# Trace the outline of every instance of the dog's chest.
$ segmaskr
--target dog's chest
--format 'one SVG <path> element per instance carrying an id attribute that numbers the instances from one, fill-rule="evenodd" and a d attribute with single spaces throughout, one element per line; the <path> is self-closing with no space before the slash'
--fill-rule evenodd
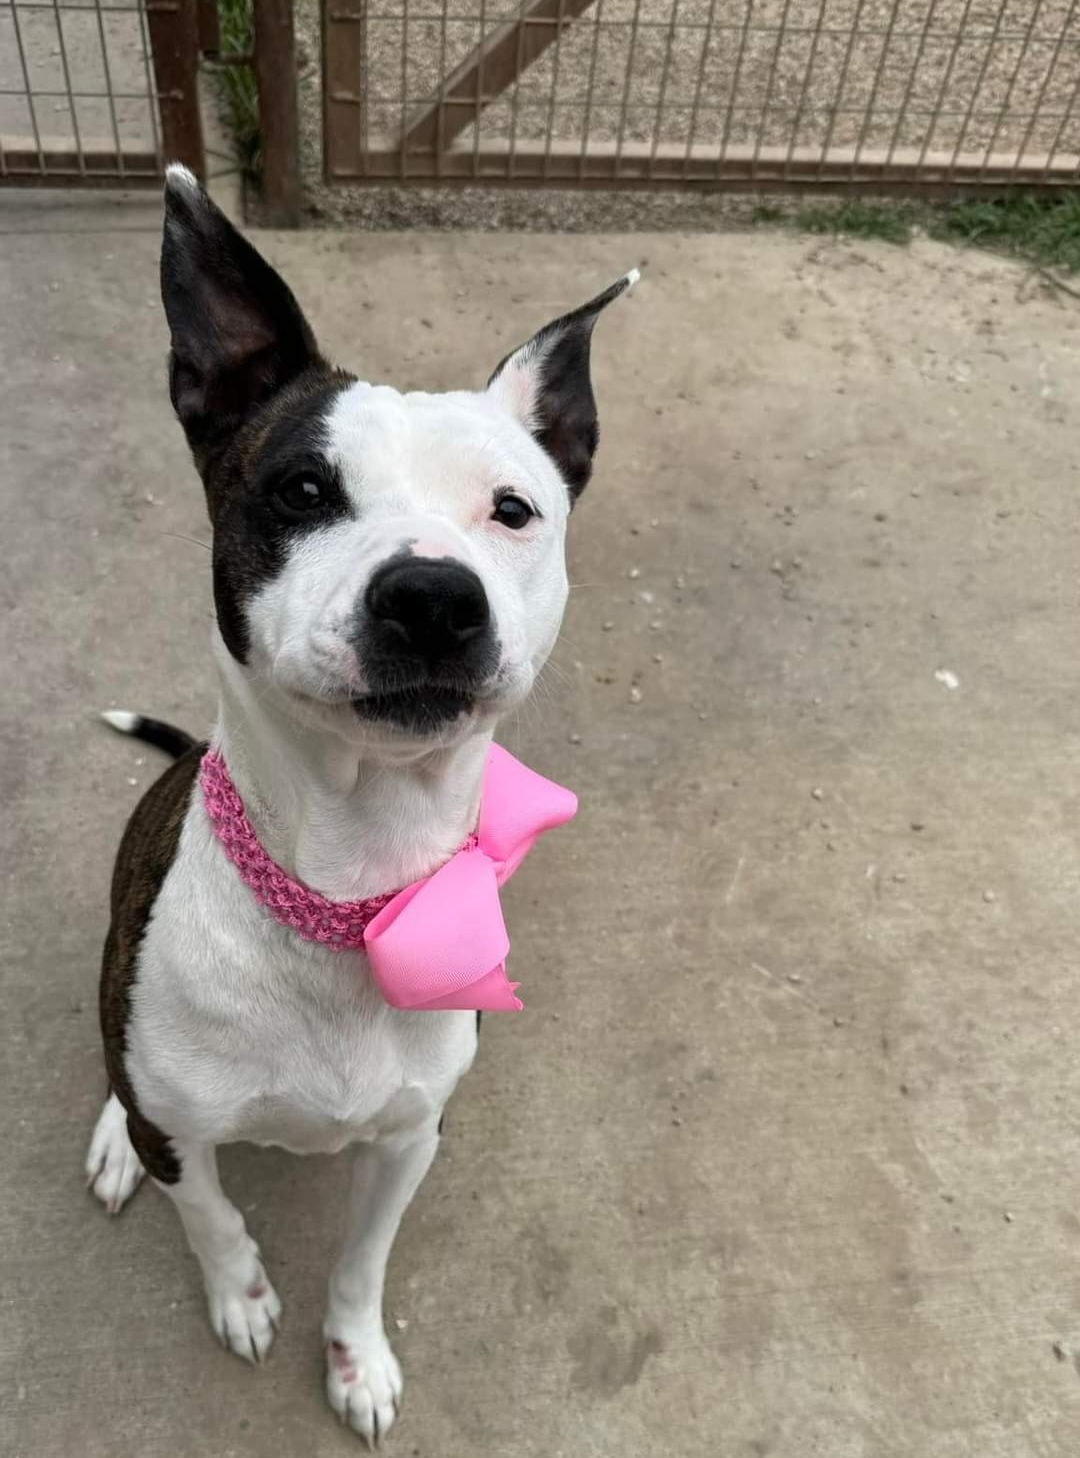
<path id="1" fill-rule="evenodd" d="M 142 1111 L 168 1133 L 215 1142 L 238 1140 L 280 1145 L 298 1152 L 332 1152 L 357 1139 L 385 1138 L 415 1128 L 435 1117 L 472 1061 L 476 1045 L 475 1014 L 463 1012 L 405 1014 L 389 1007 L 375 989 L 358 954 L 336 952 L 302 940 L 266 916 L 223 857 L 198 807 L 191 808 L 182 833 L 177 857 L 158 898 L 141 951 L 128 1038 L 128 1070 Z"/>

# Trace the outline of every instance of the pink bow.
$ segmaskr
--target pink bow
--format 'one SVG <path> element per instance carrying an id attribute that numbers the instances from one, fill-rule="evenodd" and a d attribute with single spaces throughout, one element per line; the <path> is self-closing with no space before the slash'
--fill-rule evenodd
<path id="1" fill-rule="evenodd" d="M 513 875 L 540 834 L 569 821 L 577 811 L 575 794 L 528 769 L 501 747 L 492 745 L 487 759 L 476 844 L 459 851 L 433 875 L 400 891 L 366 928 L 363 940 L 375 981 L 388 1003 L 400 1009 L 520 1010 L 522 1005 L 504 971 L 509 941 L 500 905 L 499 888 Z"/>

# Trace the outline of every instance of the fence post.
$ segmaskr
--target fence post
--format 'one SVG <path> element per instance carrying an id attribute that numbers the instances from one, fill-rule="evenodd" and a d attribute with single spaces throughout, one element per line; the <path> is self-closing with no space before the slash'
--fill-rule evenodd
<path id="1" fill-rule="evenodd" d="M 205 180 L 205 160 L 198 91 L 198 49 L 197 0 L 146 0 L 146 14 L 161 124 L 162 148 L 165 162 L 182 162 L 201 180 Z"/>
<path id="2" fill-rule="evenodd" d="M 254 69 L 258 88 L 263 160 L 262 185 L 263 211 L 267 224 L 278 227 L 299 227 L 301 197 L 299 163 L 299 135 L 294 37 L 291 0 L 254 0 Z"/>
<path id="3" fill-rule="evenodd" d="M 197 0 L 197 12 L 199 43 L 202 54 L 215 58 L 220 50 L 220 32 L 217 0 Z"/>

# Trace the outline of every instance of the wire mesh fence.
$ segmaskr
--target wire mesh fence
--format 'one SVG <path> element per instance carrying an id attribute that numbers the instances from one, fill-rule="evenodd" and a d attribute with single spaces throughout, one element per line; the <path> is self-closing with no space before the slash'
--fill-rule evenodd
<path id="1" fill-rule="evenodd" d="M 1080 166 L 1080 0 L 442 0 L 324 0 L 324 160 L 328 181 L 427 180 L 605 185 L 805 186 L 816 183 L 925 189 L 1075 182 Z"/>
<path id="2" fill-rule="evenodd" d="M 324 0 L 324 165 L 329 181 L 403 180 L 610 186 L 853 186 L 921 189 L 1077 183 L 1080 164 L 1080 0 Z M 197 91 L 198 9 L 212 14 L 212 0 L 0 0 L 0 181 L 153 182 L 167 156 L 202 162 Z"/>
<path id="3" fill-rule="evenodd" d="M 194 82 L 197 57 L 183 42 L 189 17 L 183 5 L 155 0 L 0 0 L 0 182 L 136 184 L 155 181 L 161 174 L 165 152 L 190 161 L 193 135 L 199 139 L 198 104 Z"/>

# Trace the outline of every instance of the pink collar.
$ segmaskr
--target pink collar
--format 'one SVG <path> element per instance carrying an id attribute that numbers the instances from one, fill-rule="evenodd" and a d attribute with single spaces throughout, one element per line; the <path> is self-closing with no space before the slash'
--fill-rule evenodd
<path id="1" fill-rule="evenodd" d="M 365 951 L 374 978 L 387 1003 L 402 1009 L 520 1010 L 521 1005 L 503 967 L 509 944 L 497 893 L 522 862 L 540 834 L 570 820 L 577 811 L 576 796 L 528 769 L 502 748 L 492 744 L 486 761 L 478 829 L 438 871 L 401 890 L 358 901 L 334 902 L 291 877 L 269 857 L 260 844 L 222 756 L 212 748 L 205 752 L 199 770 L 204 804 L 216 836 L 252 894 L 276 920 L 304 938 L 340 950 Z"/>

